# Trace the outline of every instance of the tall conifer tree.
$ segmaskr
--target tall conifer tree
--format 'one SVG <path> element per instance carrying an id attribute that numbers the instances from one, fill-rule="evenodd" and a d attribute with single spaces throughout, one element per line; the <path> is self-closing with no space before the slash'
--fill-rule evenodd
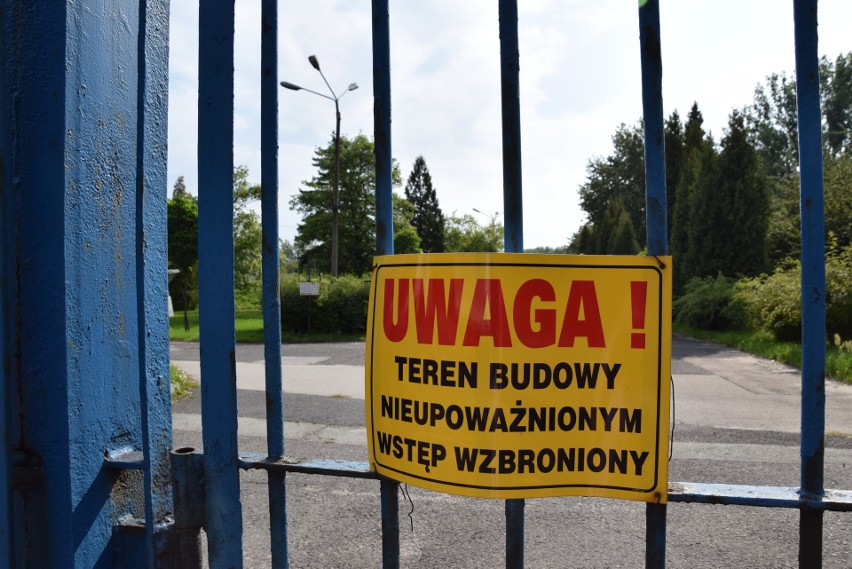
<path id="1" fill-rule="evenodd" d="M 682 291 L 684 285 L 693 274 L 693 260 L 689 251 L 692 201 L 692 192 L 699 182 L 701 165 L 700 155 L 708 144 L 703 127 L 703 117 L 695 102 L 689 113 L 681 135 L 682 144 L 681 163 L 676 182 L 672 181 L 674 186 L 669 188 L 670 193 L 675 196 L 672 208 L 672 228 L 670 234 L 670 251 L 674 258 L 674 288 L 676 292 Z M 673 128 L 670 119 L 666 133 Z"/>
<path id="2" fill-rule="evenodd" d="M 719 158 L 720 190 L 718 198 L 724 206 L 721 210 L 722 222 L 716 241 L 718 249 L 716 253 L 720 261 L 722 273 L 732 276 L 754 276 L 767 270 L 767 235 L 769 215 L 769 198 L 765 176 L 760 172 L 757 152 L 749 141 L 744 116 L 735 110 L 730 116 L 727 132 L 722 140 Z"/>
<path id="3" fill-rule="evenodd" d="M 675 205 L 677 198 L 677 189 L 683 168 L 684 152 L 684 128 L 677 111 L 673 111 L 665 123 L 664 140 L 665 154 L 667 200 L 667 214 L 668 234 L 671 238 Z"/>
<path id="4" fill-rule="evenodd" d="M 423 251 L 429 253 L 445 251 L 445 219 L 439 204 L 425 160 L 422 156 L 418 156 L 415 160 L 412 171 L 408 179 L 404 190 L 406 199 L 414 206 L 414 215 L 411 222 L 421 239 L 420 245 Z"/>

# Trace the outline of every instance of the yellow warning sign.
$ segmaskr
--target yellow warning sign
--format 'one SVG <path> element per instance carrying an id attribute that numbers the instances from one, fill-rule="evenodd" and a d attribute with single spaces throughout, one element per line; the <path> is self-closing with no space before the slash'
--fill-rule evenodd
<path id="1" fill-rule="evenodd" d="M 520 498 L 571 495 L 600 496 L 662 503 L 666 502 L 671 346 L 671 259 L 667 257 L 577 256 L 512 254 L 431 254 L 376 257 L 373 269 L 367 333 L 366 374 L 366 414 L 370 462 L 379 475 L 445 493 L 492 498 Z"/>

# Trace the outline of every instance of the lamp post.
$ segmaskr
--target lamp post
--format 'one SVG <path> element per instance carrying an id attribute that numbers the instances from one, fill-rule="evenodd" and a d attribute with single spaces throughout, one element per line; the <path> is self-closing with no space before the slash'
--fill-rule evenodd
<path id="1" fill-rule="evenodd" d="M 340 131 L 341 115 L 339 109 L 339 100 L 348 92 L 358 88 L 357 83 L 351 83 L 343 93 L 339 96 L 334 92 L 321 70 L 318 60 L 314 54 L 308 58 L 311 65 L 319 72 L 330 91 L 332 97 L 282 80 L 279 85 L 287 89 L 296 91 L 303 90 L 333 101 L 335 105 L 336 120 L 335 143 L 335 168 L 333 182 L 332 217 L 331 264 L 331 276 L 338 276 L 338 238 L 339 216 L 339 189 L 340 167 Z"/>
<path id="2" fill-rule="evenodd" d="M 483 212 L 476 208 L 472 208 L 472 212 L 473 211 L 487 218 L 489 222 L 489 225 L 492 225 L 496 223 L 496 219 L 499 214 L 499 212 L 495 212 L 492 217 L 490 216 L 484 212 Z"/>

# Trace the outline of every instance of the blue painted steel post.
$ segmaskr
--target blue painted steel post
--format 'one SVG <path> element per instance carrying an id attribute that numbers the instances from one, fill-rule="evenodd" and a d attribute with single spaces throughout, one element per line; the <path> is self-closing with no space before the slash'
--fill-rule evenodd
<path id="1" fill-rule="evenodd" d="M 391 116 L 390 38 L 388 0 L 372 0 L 373 87 L 374 95 L 374 132 L 376 180 L 376 255 L 393 255 L 392 167 Z M 398 504 L 399 484 L 393 481 L 381 480 L 381 491 L 382 537 L 383 543 L 383 568 L 393 569 L 399 567 L 399 535 Z"/>
<path id="2" fill-rule="evenodd" d="M 517 0 L 499 0 L 499 30 L 500 36 L 502 123 L 504 215 L 505 226 L 504 247 L 506 252 L 523 252 L 522 162 L 521 153 L 521 122 L 520 118 L 518 18 Z"/>
<path id="3" fill-rule="evenodd" d="M 182 548 L 175 542 L 168 541 L 174 535 L 173 520 L 174 507 L 171 482 L 172 429 L 169 372 L 167 262 L 166 220 L 167 178 L 166 166 L 168 109 L 168 0 L 141 0 L 139 11 L 139 107 L 137 121 L 137 142 L 138 164 L 136 204 L 136 251 L 139 375 L 142 416 L 147 564 L 150 568 L 181 562 L 176 556 Z"/>
<path id="4" fill-rule="evenodd" d="M 278 58 L 278 0 L 263 0 L 261 10 L 261 163 L 262 268 L 264 343 L 266 390 L 267 451 L 269 460 L 283 459 L 285 449 L 281 356 L 281 321 L 279 255 L 278 176 L 278 80 L 277 76 Z M 284 472 L 270 471 L 268 475 L 272 566 L 277 569 L 289 567 L 288 555 L 285 476 Z"/>
<path id="5" fill-rule="evenodd" d="M 399 486 L 398 482 L 382 479 L 380 483 L 382 528 L 382 547 L 383 569 L 398 569 L 400 565 L 399 526 L 399 506 L 398 502 Z"/>
<path id="6" fill-rule="evenodd" d="M 210 567 L 217 568 L 242 567 L 242 520 L 240 498 L 237 427 L 233 230 L 233 122 L 234 0 L 211 0 L 200 5 L 199 38 L 198 170 L 199 190 L 199 303 L 202 407 L 206 524 Z"/>
<path id="7" fill-rule="evenodd" d="M 523 252 L 522 172 L 520 107 L 519 94 L 519 57 L 517 0 L 499 0 L 499 32 L 500 38 L 503 164 L 504 221 L 505 225 L 504 246 L 505 252 Z M 525 501 L 521 499 L 512 499 L 505 502 L 506 530 L 506 568 L 519 568 L 524 566 L 524 544 L 525 528 L 524 519 Z"/>
<path id="8" fill-rule="evenodd" d="M 168 402 L 163 350 L 166 341 L 165 306 L 164 208 L 165 128 L 164 49 L 168 42 L 162 3 L 116 0 L 104 11 L 76 3 L 2 2 L 2 146 L 3 304 L 8 310 L 3 330 L 6 389 L 14 389 L 5 410 L 17 418 L 6 435 L 20 473 L 12 493 L 15 538 L 3 552 L 18 566 L 96 567 L 110 562 L 115 544 L 128 535 L 113 526 L 116 520 L 147 509 L 154 537 L 166 529 L 169 493 L 151 496 L 164 482 L 161 449 L 169 444 L 168 423 L 155 424 Z M 145 505 L 104 466 L 104 453 L 144 449 L 148 451 L 146 485 L 150 492 Z"/>
<path id="9" fill-rule="evenodd" d="M 388 0 L 373 0 L 372 5 L 373 28 L 372 26 L 373 64 L 374 117 L 374 137 L 376 162 L 376 242 L 378 255 L 393 254 L 392 168 L 390 42 Z"/>
<path id="10" fill-rule="evenodd" d="M 826 285 L 825 272 L 824 199 L 817 21 L 817 0 L 796 0 L 794 4 L 797 105 L 799 138 L 801 211 L 802 327 L 801 492 L 804 496 L 817 497 L 824 495 L 825 367 L 825 343 L 826 337 L 825 304 Z M 801 567 L 816 567 L 822 564 L 823 515 L 821 511 L 801 510 L 799 560 Z"/>
<path id="11" fill-rule="evenodd" d="M 12 460 L 11 397 L 14 380 L 11 366 L 2 365 L 0 369 L 0 568 L 7 569 L 13 562 L 11 484 Z M 10 324 L 13 320 L 12 316 L 10 288 L 6 275 L 12 274 L 12 269 L 15 265 L 14 256 L 9 245 L 14 239 L 14 235 L 10 230 L 13 226 L 12 205 L 9 200 L 7 191 L 0 195 L 0 273 L 5 284 L 0 289 L 0 353 L 4 359 L 10 352 L 12 338 Z M 13 140 L 11 135 L 12 111 L 9 85 L 13 83 L 11 76 L 7 76 L 15 67 L 8 54 L 15 52 L 7 46 L 9 36 L 7 28 L 9 24 L 6 14 L 7 6 L 5 2 L 0 9 L 0 74 L 0 160 L 4 165 L 11 162 Z M 13 188 L 12 168 L 4 167 L 0 173 L 0 188 Z"/>
<path id="12" fill-rule="evenodd" d="M 665 169 L 664 124 L 662 86 L 662 66 L 659 11 L 659 0 L 647 0 L 643 5 L 641 1 L 639 12 L 644 134 L 644 145 L 646 188 L 646 230 L 648 255 L 667 255 L 667 195 Z"/>
<path id="13" fill-rule="evenodd" d="M 639 0 L 640 43 L 644 129 L 646 189 L 646 217 L 647 251 L 649 255 L 667 255 L 667 205 L 665 170 L 664 127 L 662 92 L 662 64 L 660 34 L 659 0 Z M 665 568 L 666 527 L 667 507 L 663 504 L 648 503 L 646 507 L 646 568 Z"/>
<path id="14" fill-rule="evenodd" d="M 372 0 L 373 87 L 374 95 L 374 131 L 376 182 L 376 255 L 393 255 L 392 164 L 391 109 L 390 42 L 388 0 Z M 382 479 L 381 487 L 383 549 L 383 566 L 387 569 L 399 567 L 398 483 Z"/>

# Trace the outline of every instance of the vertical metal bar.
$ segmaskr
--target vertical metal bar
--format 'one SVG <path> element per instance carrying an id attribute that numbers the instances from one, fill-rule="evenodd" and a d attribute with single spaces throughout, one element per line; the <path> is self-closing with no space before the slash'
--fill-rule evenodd
<path id="1" fill-rule="evenodd" d="M 501 73 L 504 221 L 504 248 L 506 252 L 523 252 L 522 166 L 519 85 L 518 0 L 499 0 L 499 22 Z M 521 499 L 512 499 L 505 502 L 506 530 L 506 568 L 519 568 L 524 566 L 524 521 L 525 501 Z"/>
<path id="2" fill-rule="evenodd" d="M 505 252 L 523 252 L 522 166 L 521 151 L 521 133 L 519 87 L 518 0 L 499 0 L 499 20 L 501 72 L 503 170 L 504 218 L 505 223 L 504 246 Z"/>
<path id="3" fill-rule="evenodd" d="M 281 357 L 281 327 L 278 194 L 278 43 L 278 0 L 263 0 L 261 8 L 261 170 L 262 272 L 265 370 L 267 442 L 268 458 L 275 460 L 283 457 L 285 448 Z M 289 567 L 288 553 L 285 473 L 269 472 L 268 487 L 269 497 L 272 567 L 277 569 Z"/>
<path id="4" fill-rule="evenodd" d="M 656 504 L 648 503 L 646 506 L 646 541 L 645 568 L 664 568 L 666 564 L 666 537 L 667 515 L 667 506 L 663 504 Z"/>
<path id="5" fill-rule="evenodd" d="M 525 559 L 524 539 L 525 537 L 525 500 L 521 499 L 507 499 L 505 503 L 506 531 L 506 565 L 507 569 L 519 569 L 524 567 Z"/>
<path id="6" fill-rule="evenodd" d="M 374 93 L 374 138 L 376 161 L 376 255 L 388 255 L 394 253 L 393 240 L 391 116 L 390 42 L 388 0 L 372 0 L 373 89 Z M 399 484 L 393 481 L 381 480 L 381 498 L 383 565 L 384 569 L 394 569 L 399 567 L 399 529 L 398 504 Z"/>
<path id="7" fill-rule="evenodd" d="M 0 172 L 0 186 L 5 189 L 0 197 L 0 275 L 11 275 L 14 264 L 11 244 L 13 240 L 10 228 L 14 227 L 10 194 L 13 188 L 12 177 L 12 123 L 10 97 L 14 63 L 10 55 L 15 52 L 8 47 L 7 28 L 10 18 L 5 2 L 0 9 L 0 160 L 4 166 Z M 12 506 L 10 490 L 11 462 L 11 442 L 13 438 L 10 421 L 11 413 L 11 393 L 13 377 L 12 365 L 2 365 L 0 369 L 0 569 L 6 569 L 13 565 Z M 0 289 L 0 356 L 7 362 L 11 353 L 12 291 L 12 283 L 8 282 Z"/>
<path id="8" fill-rule="evenodd" d="M 825 266 L 824 201 L 817 20 L 817 0 L 795 0 L 794 5 L 798 132 L 799 139 L 801 212 L 802 332 L 801 493 L 810 496 L 824 495 L 825 361 Z M 800 566 L 820 566 L 822 557 L 822 513 L 802 510 L 801 514 L 799 556 Z"/>
<path id="9" fill-rule="evenodd" d="M 372 30 L 373 60 L 374 122 L 374 138 L 376 161 L 376 247 L 378 255 L 393 254 L 392 170 L 391 121 L 390 41 L 388 0 L 372 0 L 373 25 Z"/>
<path id="10" fill-rule="evenodd" d="M 648 0 L 639 4 L 640 45 L 644 130 L 644 145 L 646 184 L 646 229 L 647 249 L 648 255 L 667 255 L 667 202 L 665 172 L 664 127 L 662 92 L 662 64 L 660 34 L 659 0 Z M 667 505 L 648 503 L 646 507 L 646 568 L 664 568 L 666 563 L 666 543 Z"/>
<path id="11" fill-rule="evenodd" d="M 141 0 L 139 7 L 139 45 L 137 149 L 136 250 L 139 372 L 142 419 L 142 442 L 144 458 L 144 488 L 147 564 L 151 568 L 170 563 L 166 537 L 171 529 L 171 516 L 174 511 L 170 473 L 172 439 L 167 308 L 167 252 L 166 233 L 167 163 L 168 67 L 168 0 Z"/>
<path id="12" fill-rule="evenodd" d="M 649 255 L 667 255 L 667 203 L 665 170 L 664 123 L 662 89 L 662 67 L 659 10 L 659 0 L 640 2 L 639 14 L 643 110 L 646 189 L 646 226 L 647 250 Z"/>
<path id="13" fill-rule="evenodd" d="M 70 490 L 64 476 L 55 474 L 71 463 L 67 417 L 63 418 L 68 399 L 67 381 L 62 370 L 68 360 L 63 283 L 50 280 L 56 275 L 64 281 L 64 257 L 65 221 L 63 199 L 53 199 L 65 185 L 65 167 L 78 168 L 78 159 L 69 162 L 61 135 L 65 130 L 66 101 L 64 72 L 73 62 L 62 55 L 68 40 L 67 18 L 76 16 L 69 7 L 3 2 L 2 89 L 3 116 L 2 191 L 0 196 L 3 212 L 3 295 L 4 325 L 3 368 L 8 419 L 1 427 L 8 430 L 8 452 L 25 447 L 33 457 L 48 439 L 52 450 L 43 475 L 56 490 L 41 486 L 34 493 L 37 500 L 25 500 L 22 492 L 4 493 L 8 510 L 2 513 L 9 533 L 3 537 L 9 567 L 73 563 L 69 554 L 72 539 L 71 524 L 64 512 L 72 510 Z M 6 455 L 10 476 L 14 455 Z M 48 527 L 60 529 L 48 539 Z"/>
<path id="14" fill-rule="evenodd" d="M 200 4 L 199 29 L 199 109 L 198 126 L 199 235 L 199 291 L 202 410 L 204 457 L 206 524 L 210 567 L 242 567 L 242 518 L 239 487 L 236 384 L 233 228 L 233 120 L 234 0 L 211 0 Z"/>
<path id="15" fill-rule="evenodd" d="M 505 252 L 523 252 L 523 221 L 521 137 L 519 89 L 519 56 L 517 0 L 500 0 L 498 5 L 501 67 L 502 138 L 503 152 L 504 242 Z M 524 566 L 524 521 L 525 501 L 521 499 L 513 499 L 505 501 L 506 530 L 506 568 L 519 568 Z"/>
<path id="16" fill-rule="evenodd" d="M 398 502 L 399 486 L 397 482 L 389 480 L 381 480 L 380 485 L 382 520 L 382 537 L 383 569 L 398 569 L 400 565 L 399 528 L 399 506 Z"/>

